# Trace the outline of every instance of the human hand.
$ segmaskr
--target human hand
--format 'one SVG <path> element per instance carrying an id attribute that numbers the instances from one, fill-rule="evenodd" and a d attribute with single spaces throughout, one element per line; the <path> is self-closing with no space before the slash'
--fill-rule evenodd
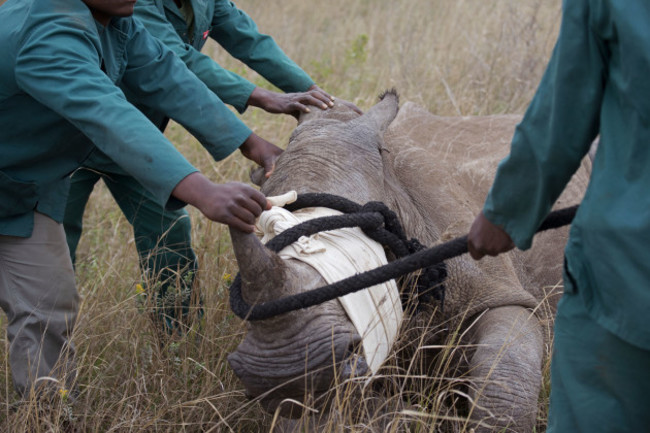
<path id="1" fill-rule="evenodd" d="M 255 162 L 264 168 L 265 174 L 267 178 L 271 175 L 275 167 L 275 162 L 283 150 L 253 133 L 248 138 L 239 148 L 243 155 L 247 158 Z"/>
<path id="2" fill-rule="evenodd" d="M 338 99 L 338 102 L 343 105 L 351 109 L 360 115 L 363 115 L 363 113 L 354 103 L 342 99 Z M 320 93 L 325 95 L 331 99 L 331 101 L 335 101 L 336 99 L 335 97 L 331 96 L 315 84 L 310 87 L 309 91 L 315 91 L 320 92 Z M 331 107 L 334 104 L 330 104 Z"/>
<path id="3" fill-rule="evenodd" d="M 272 207 L 261 192 L 245 184 L 237 182 L 231 182 L 224 184 L 214 184 L 197 171 L 182 179 L 172 192 L 175 197 L 198 208 L 205 216 L 211 220 L 225 224 L 235 229 L 248 233 L 253 232 L 255 220 L 263 210 L 267 210 Z"/>
<path id="4" fill-rule="evenodd" d="M 302 112 L 306 113 L 310 112 L 309 106 L 315 106 L 324 110 L 333 105 L 333 97 L 319 89 L 313 89 L 313 85 L 307 92 L 287 93 L 282 93 L 274 92 L 264 89 L 258 87 L 254 89 L 249 98 L 248 105 L 256 106 L 270 113 L 290 114 L 297 118 Z"/>
<path id="5" fill-rule="evenodd" d="M 515 246 L 511 238 L 503 229 L 489 221 L 481 211 L 476 217 L 470 229 L 468 236 L 468 249 L 471 256 L 474 260 L 479 260 L 486 255 L 492 256 L 496 256 L 501 253 L 508 251 L 514 248 Z"/>

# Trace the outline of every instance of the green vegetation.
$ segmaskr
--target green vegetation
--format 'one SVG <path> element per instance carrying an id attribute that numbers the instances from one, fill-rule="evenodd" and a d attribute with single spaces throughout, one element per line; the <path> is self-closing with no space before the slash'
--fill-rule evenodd
<path id="1" fill-rule="evenodd" d="M 81 395 L 73 407 L 66 398 L 53 405 L 54 409 L 42 414 L 34 404 L 14 409 L 9 406 L 18 399 L 13 391 L 8 364 L 5 315 L 0 316 L 0 431 L 161 432 L 267 432 L 274 422 L 272 415 L 265 414 L 256 402 L 247 399 L 226 358 L 242 338 L 246 326 L 229 310 L 227 288 L 237 270 L 227 229 L 202 217 L 191 208 L 194 245 L 201 265 L 196 282 L 206 300 L 203 323 L 186 337 L 162 343 L 145 312 L 137 285 L 141 280 L 132 231 L 104 186 L 97 185 L 85 214 L 85 229 L 78 252 L 77 275 L 82 304 L 75 334 Z M 410 0 L 398 2 L 386 0 L 274 1 L 239 0 L 236 4 L 254 18 L 263 32 L 273 35 L 286 52 L 309 72 L 323 89 L 366 110 L 376 102 L 378 94 L 388 88 L 396 88 L 402 101 L 412 100 L 439 115 L 478 115 L 522 112 L 530 101 L 554 43 L 560 16 L 560 3 L 537 0 L 506 1 L 462 0 Z M 355 426 L 349 432 L 369 431 L 387 416 L 409 426 L 413 432 L 468 431 L 467 425 L 452 407 L 461 398 L 458 381 L 449 375 L 458 351 L 452 338 L 444 347 L 442 359 L 427 376 L 410 375 L 411 369 L 398 369 L 397 359 L 407 355 L 397 353 L 386 368 L 385 386 L 397 396 L 384 407 L 390 415 L 376 415 L 372 391 L 358 383 L 343 383 L 335 388 L 338 419 Z M 178 125 L 172 124 L 166 134 L 190 160 L 215 182 L 247 181 L 251 163 L 237 152 L 224 161 L 214 162 L 200 145 Z M 284 147 L 296 122 L 292 117 L 267 114 L 251 108 L 242 117 L 261 136 Z M 213 44 L 204 50 L 222 64 L 262 86 L 263 80 Z M 411 367 L 425 362 L 427 353 L 415 339 Z M 538 430 L 544 430 L 548 385 L 544 383 Z M 359 409 L 367 416 L 359 423 Z M 331 431 L 341 431 L 332 420 Z"/>

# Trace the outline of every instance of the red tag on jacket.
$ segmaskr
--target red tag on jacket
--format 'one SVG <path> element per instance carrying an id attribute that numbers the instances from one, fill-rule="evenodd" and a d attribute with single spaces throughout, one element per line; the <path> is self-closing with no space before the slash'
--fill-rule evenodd
<path id="1" fill-rule="evenodd" d="M 203 38 L 204 40 L 208 38 L 209 34 L 209 30 L 206 30 L 203 34 Z"/>

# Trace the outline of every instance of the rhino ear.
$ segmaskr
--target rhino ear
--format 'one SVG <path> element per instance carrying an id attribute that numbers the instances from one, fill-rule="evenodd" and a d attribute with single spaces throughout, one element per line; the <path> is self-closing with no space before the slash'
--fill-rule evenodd
<path id="1" fill-rule="evenodd" d="M 380 101 L 358 119 L 355 123 L 368 126 L 371 130 L 378 130 L 383 134 L 396 116 L 399 109 L 399 97 L 395 89 L 391 89 L 382 93 L 379 97 Z"/>
<path id="2" fill-rule="evenodd" d="M 276 299 L 283 290 L 286 280 L 286 264 L 278 255 L 264 246 L 255 234 L 242 232 L 231 228 L 230 233 L 234 251 L 239 268 L 242 285 L 241 289 L 244 300 L 251 305 Z"/>

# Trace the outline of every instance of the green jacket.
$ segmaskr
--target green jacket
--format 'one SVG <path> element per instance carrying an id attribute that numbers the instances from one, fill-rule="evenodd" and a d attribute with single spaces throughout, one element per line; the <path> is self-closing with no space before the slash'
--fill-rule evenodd
<path id="1" fill-rule="evenodd" d="M 236 108 L 240 113 L 245 111 L 247 101 L 256 86 L 245 79 L 221 67 L 213 60 L 200 52 L 208 37 L 212 38 L 232 55 L 250 67 L 281 90 L 287 92 L 303 92 L 314 84 L 313 80 L 281 50 L 270 36 L 259 33 L 257 26 L 251 18 L 228 0 L 191 0 L 194 19 L 190 25 L 173 0 L 138 0 L 135 7 L 135 16 L 142 21 L 149 32 L 174 51 L 201 80 L 226 103 Z"/>
<path id="2" fill-rule="evenodd" d="M 650 3 L 646 0 L 565 0 L 563 8 L 563 18 L 558 41 L 538 90 L 513 138 L 510 155 L 501 163 L 484 208 L 485 217 L 506 229 L 519 249 L 530 247 L 533 235 L 588 151 L 592 141 L 600 132 L 600 144 L 595 157 L 590 184 L 571 228 L 566 254 L 565 292 L 578 291 L 590 314 L 599 324 L 628 342 L 650 350 L 650 327 L 646 319 L 650 306 L 650 85 Z"/>
<path id="3" fill-rule="evenodd" d="M 93 143 L 131 174 L 163 204 L 169 205 L 171 192 L 180 180 L 196 170 L 143 114 L 127 101 L 123 93 L 115 84 L 127 88 L 150 106 L 156 106 L 178 120 L 205 143 L 211 143 L 217 153 L 227 155 L 250 136 L 250 130 L 238 121 L 233 113 L 195 77 L 171 51 L 149 35 L 139 21 L 129 18 L 115 19 L 105 28 L 95 22 L 88 8 L 79 0 L 8 0 L 0 9 L 0 171 L 0 235 L 31 236 L 34 210 L 61 222 L 64 213 L 70 175 L 94 149 Z M 221 122 L 229 116 L 235 119 L 231 122 Z"/>

